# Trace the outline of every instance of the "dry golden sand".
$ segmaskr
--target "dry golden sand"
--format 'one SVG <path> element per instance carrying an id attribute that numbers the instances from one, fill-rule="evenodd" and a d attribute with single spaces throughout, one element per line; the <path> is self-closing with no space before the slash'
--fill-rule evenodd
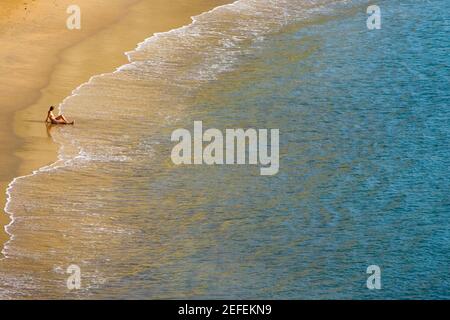
<path id="1" fill-rule="evenodd" d="M 14 177 L 28 174 L 42 166 L 52 163 L 56 158 L 57 147 L 53 142 L 43 122 L 49 105 L 57 105 L 77 87 L 88 80 L 92 75 L 114 71 L 117 66 L 127 63 L 125 52 L 134 49 L 137 44 L 154 33 L 165 31 L 188 24 L 192 16 L 232 1 L 220 0 L 76 0 L 82 11 L 82 30 L 70 30 L 66 28 L 67 6 L 75 2 L 66 0 L 32 1 L 3 0 L 0 10 L 0 58 L 2 62 L 0 67 L 0 187 L 3 191 Z M 8 217 L 3 213 L 0 217 L 0 225 L 8 224 Z M 7 235 L 1 231 L 0 238 L 1 244 L 7 239 Z M 5 202 L 5 193 L 1 192 L 0 200 L 3 206 Z"/>

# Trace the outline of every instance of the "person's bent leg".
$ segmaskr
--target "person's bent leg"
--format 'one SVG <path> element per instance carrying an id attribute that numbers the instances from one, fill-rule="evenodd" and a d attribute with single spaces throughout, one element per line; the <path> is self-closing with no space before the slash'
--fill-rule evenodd
<path id="1" fill-rule="evenodd" d="M 56 120 L 62 120 L 66 122 L 68 122 L 66 118 L 62 115 L 58 115 L 60 116 L 56 117 Z"/>

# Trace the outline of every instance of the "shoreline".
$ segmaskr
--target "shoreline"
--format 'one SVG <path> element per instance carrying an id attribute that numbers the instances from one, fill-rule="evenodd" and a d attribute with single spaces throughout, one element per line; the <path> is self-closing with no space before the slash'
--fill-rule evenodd
<path id="1" fill-rule="evenodd" d="M 6 202 L 6 189 L 15 177 L 21 176 L 20 169 L 21 158 L 19 154 L 24 142 L 15 132 L 17 112 L 26 108 L 36 102 L 41 94 L 41 89 L 47 86 L 54 67 L 59 63 L 55 57 L 58 53 L 98 31 L 103 26 L 114 22 L 117 18 L 118 10 L 138 1 L 136 0 L 120 0 L 109 10 L 100 13 L 88 14 L 98 8 L 104 1 L 98 1 L 93 4 L 85 0 L 78 1 L 83 8 L 90 8 L 86 15 L 87 19 L 92 20 L 85 23 L 83 32 L 68 31 L 65 27 L 65 20 L 67 16 L 65 9 L 70 1 L 62 0 L 58 4 L 42 2 L 23 3 L 17 0 L 5 0 L 0 9 L 0 43 L 3 48 L 0 57 L 3 63 L 0 67 L 0 88 L 2 92 L 0 99 L 0 151 L 0 186 L 3 190 L 0 199 L 4 209 Z M 4 210 L 3 214 L 0 214 L 0 223 L 4 226 L 10 223 L 10 218 Z M 0 241 L 2 245 L 10 238 L 3 227 L 0 233 Z M 104 19 L 104 23 L 92 22 L 93 16 Z M 47 160 L 52 159 L 49 154 Z"/>
<path id="2" fill-rule="evenodd" d="M 17 140 L 11 155 L 15 157 L 14 170 L 9 166 L 10 171 L 14 174 L 6 184 L 2 181 L 1 186 L 4 191 L 2 201 L 6 210 L 7 200 L 6 196 L 10 185 L 17 179 L 31 174 L 35 171 L 56 161 L 59 147 L 51 137 L 51 132 L 47 130 L 41 119 L 45 114 L 49 105 L 58 105 L 78 87 L 95 75 L 112 72 L 123 65 L 129 63 L 126 53 L 133 50 L 141 43 L 156 34 L 169 31 L 192 23 L 192 17 L 214 9 L 219 6 L 234 2 L 222 0 L 199 1 L 197 5 L 185 0 L 177 0 L 175 4 L 168 6 L 165 1 L 157 0 L 141 0 L 128 5 L 124 11 L 109 24 L 98 29 L 87 36 L 65 48 L 61 49 L 56 55 L 56 61 L 47 74 L 47 83 L 39 89 L 34 91 L 33 100 L 24 107 L 14 111 L 14 120 L 11 124 L 14 133 L 12 137 Z M 5 245 L 10 238 L 5 229 L 14 219 L 5 211 L 0 220 L 4 227 L 0 240 Z M 148 12 L 156 18 L 149 21 Z"/>

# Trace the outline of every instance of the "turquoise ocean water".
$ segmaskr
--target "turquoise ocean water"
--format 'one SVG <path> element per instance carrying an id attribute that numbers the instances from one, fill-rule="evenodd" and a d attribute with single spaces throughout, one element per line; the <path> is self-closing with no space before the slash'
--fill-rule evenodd
<path id="1" fill-rule="evenodd" d="M 57 129 L 53 137 L 60 146 L 60 161 L 11 184 L 7 209 L 15 219 L 7 230 L 14 236 L 4 249 L 7 259 L 0 261 L 0 276 L 6 297 L 93 298 L 154 298 L 361 299 L 449 299 L 450 285 L 447 274 L 450 260 L 449 86 L 450 82 L 449 27 L 450 2 L 442 0 L 418 1 L 378 1 L 382 16 L 381 30 L 367 30 L 367 1 L 274 1 L 243 0 L 197 17 L 192 25 L 150 38 L 128 55 L 132 63 L 111 74 L 96 76 L 60 105 L 64 112 L 78 120 L 77 127 Z M 260 176 L 258 166 L 174 166 L 170 159 L 172 131 L 181 127 L 192 130 L 193 122 L 202 120 L 204 128 L 274 128 L 280 130 L 280 172 L 274 176 Z M 65 268 L 73 262 L 82 268 L 82 290 L 73 293 L 65 288 Z M 377 264 L 381 270 L 382 290 L 367 290 L 366 267 Z M 66 199 L 70 205 L 45 204 L 49 182 L 54 187 L 50 196 Z M 90 126 L 85 114 L 95 117 L 97 126 Z"/>

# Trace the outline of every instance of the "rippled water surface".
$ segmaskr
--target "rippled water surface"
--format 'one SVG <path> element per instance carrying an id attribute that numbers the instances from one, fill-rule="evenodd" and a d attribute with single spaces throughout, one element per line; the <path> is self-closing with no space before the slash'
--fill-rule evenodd
<path id="1" fill-rule="evenodd" d="M 449 122 L 449 1 L 379 1 L 382 12 L 382 30 L 367 30 L 366 1 L 272 1 L 244 0 L 203 15 L 188 27 L 153 37 L 128 54 L 132 63 L 111 74 L 95 77 L 62 103 L 64 112 L 78 120 L 76 127 L 57 128 L 51 133 L 61 148 L 59 162 L 33 175 L 17 179 L 11 186 L 8 208 L 15 220 L 7 230 L 14 236 L 3 251 L 8 258 L 0 261 L 1 297 L 90 298 L 420 298 L 449 298 L 450 223 Z M 202 120 L 205 128 L 280 128 L 280 173 L 271 177 L 260 176 L 258 166 L 174 166 L 170 159 L 172 131 L 179 128 L 192 129 L 194 120 Z M 82 270 L 82 290 L 73 293 L 66 289 L 66 267 L 75 262 Z M 377 264 L 382 269 L 382 291 L 369 291 L 366 287 L 366 267 Z"/>

